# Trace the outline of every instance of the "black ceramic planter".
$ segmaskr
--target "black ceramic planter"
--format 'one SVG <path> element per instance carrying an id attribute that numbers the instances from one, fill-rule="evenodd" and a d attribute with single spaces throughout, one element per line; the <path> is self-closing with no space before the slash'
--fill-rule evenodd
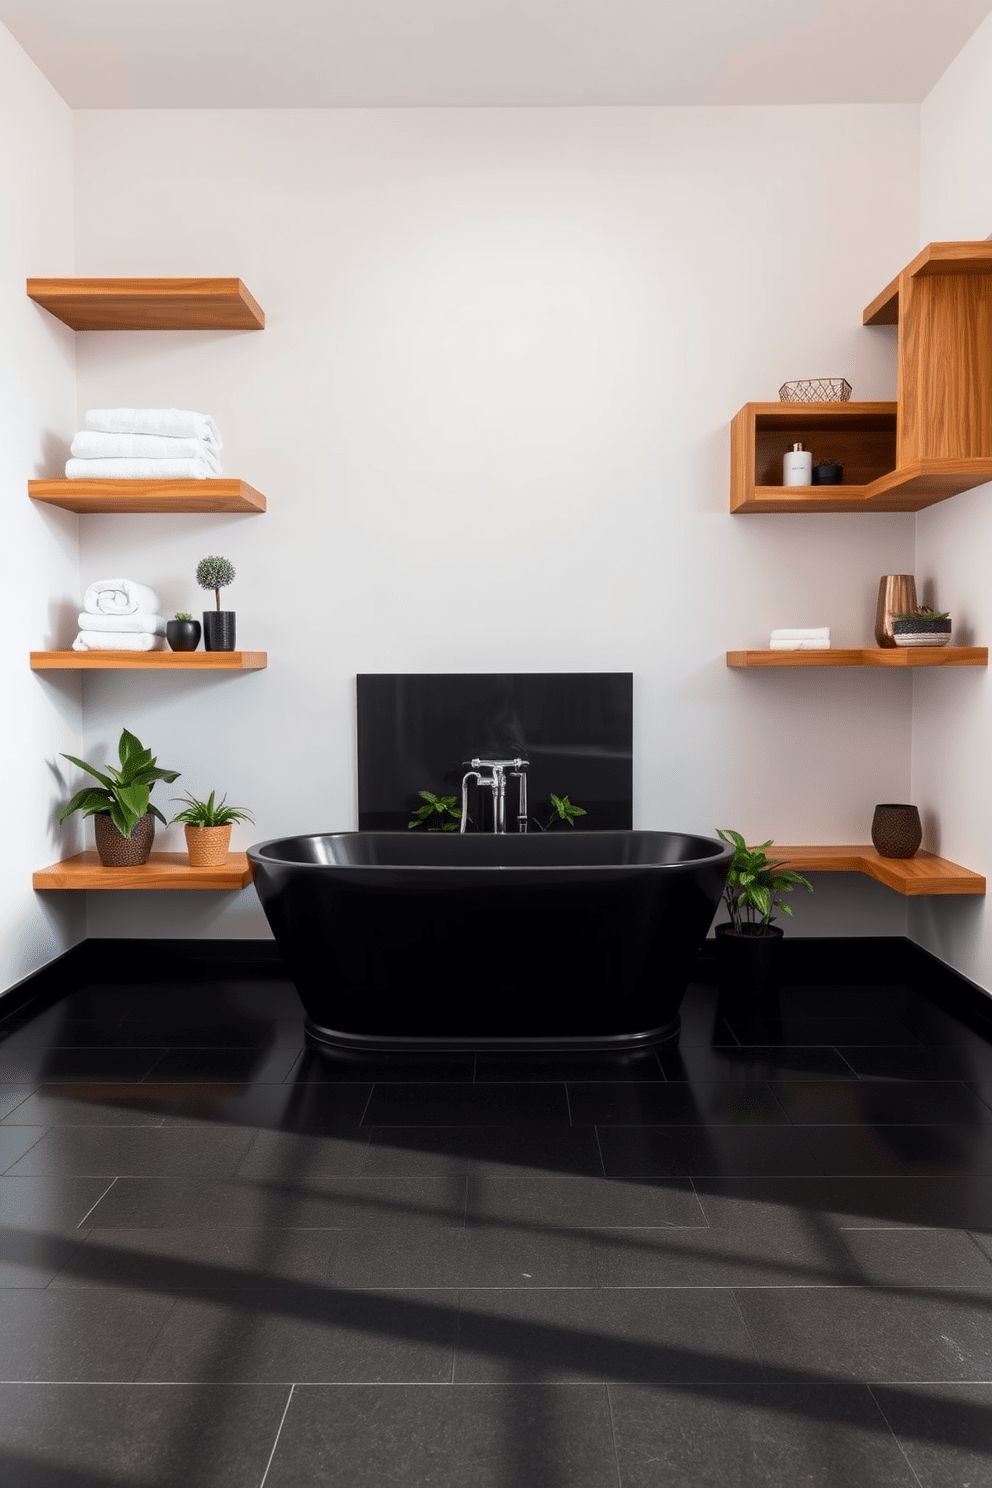
<path id="1" fill-rule="evenodd" d="M 203 611 L 204 648 L 208 651 L 231 651 L 235 650 L 236 629 L 235 625 L 236 615 L 234 611 Z"/>
<path id="2" fill-rule="evenodd" d="M 952 621 L 950 617 L 926 619 L 928 618 L 893 619 L 892 628 L 893 636 L 896 646 L 944 646 L 950 641 L 952 630 Z"/>
<path id="3" fill-rule="evenodd" d="M 169 620 L 166 626 L 166 636 L 171 650 L 187 652 L 196 650 L 200 640 L 201 632 L 201 623 L 193 620 Z"/>
<path id="4" fill-rule="evenodd" d="M 783 931 L 775 926 L 765 926 L 761 934 L 737 935 L 729 921 L 715 927 L 716 952 L 720 983 L 727 991 L 734 988 L 765 990 L 773 986 L 776 978 Z"/>
<path id="5" fill-rule="evenodd" d="M 812 485 L 841 485 L 843 476 L 843 466 L 837 462 L 825 461 L 813 467 L 812 474 Z"/>

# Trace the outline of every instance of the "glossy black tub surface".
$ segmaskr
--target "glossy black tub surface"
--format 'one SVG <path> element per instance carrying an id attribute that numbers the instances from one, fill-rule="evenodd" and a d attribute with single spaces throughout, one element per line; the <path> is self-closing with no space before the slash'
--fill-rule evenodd
<path id="1" fill-rule="evenodd" d="M 679 1003 L 720 899 L 733 849 L 713 838 L 668 832 L 561 832 L 527 835 L 374 832 L 318 834 L 271 840 L 248 849 L 259 899 L 305 1006 L 311 1038 L 341 1047 L 611 1047 L 652 1042 L 677 1034 Z"/>

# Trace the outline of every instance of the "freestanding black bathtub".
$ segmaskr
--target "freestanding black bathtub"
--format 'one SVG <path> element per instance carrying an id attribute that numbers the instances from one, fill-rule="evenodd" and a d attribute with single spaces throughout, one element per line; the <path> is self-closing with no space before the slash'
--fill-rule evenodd
<path id="1" fill-rule="evenodd" d="M 316 834 L 267 841 L 248 849 L 259 899 L 304 1003 L 311 1040 L 354 1048 L 560 1047 L 610 1048 L 651 1042 L 677 1035 L 679 1003 L 720 898 L 733 850 L 718 840 L 678 833 L 562 831 L 528 835 L 373 832 Z"/>

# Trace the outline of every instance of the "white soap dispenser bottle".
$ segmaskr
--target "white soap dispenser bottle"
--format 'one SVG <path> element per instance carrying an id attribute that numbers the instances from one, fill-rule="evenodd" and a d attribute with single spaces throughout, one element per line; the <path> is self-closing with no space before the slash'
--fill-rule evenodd
<path id="1" fill-rule="evenodd" d="M 812 484 L 812 454 L 800 443 L 794 443 L 791 450 L 783 456 L 783 486 L 808 486 Z"/>

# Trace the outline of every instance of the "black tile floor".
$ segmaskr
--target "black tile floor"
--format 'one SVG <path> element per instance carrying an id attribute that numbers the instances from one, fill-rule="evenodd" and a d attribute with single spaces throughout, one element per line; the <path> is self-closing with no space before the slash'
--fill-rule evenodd
<path id="1" fill-rule="evenodd" d="M 637 1055 L 319 1056 L 305 1050 L 298 1002 L 285 981 L 89 985 L 32 1017 L 30 1007 L 0 1026 L 0 1483 L 18 1488 L 252 1488 L 659 1488 L 672 1485 L 964 1488 L 992 1483 L 992 1019 L 960 1021 L 910 985 L 783 987 L 775 1002 L 753 1009 L 702 984 L 689 989 L 680 1043 Z"/>

